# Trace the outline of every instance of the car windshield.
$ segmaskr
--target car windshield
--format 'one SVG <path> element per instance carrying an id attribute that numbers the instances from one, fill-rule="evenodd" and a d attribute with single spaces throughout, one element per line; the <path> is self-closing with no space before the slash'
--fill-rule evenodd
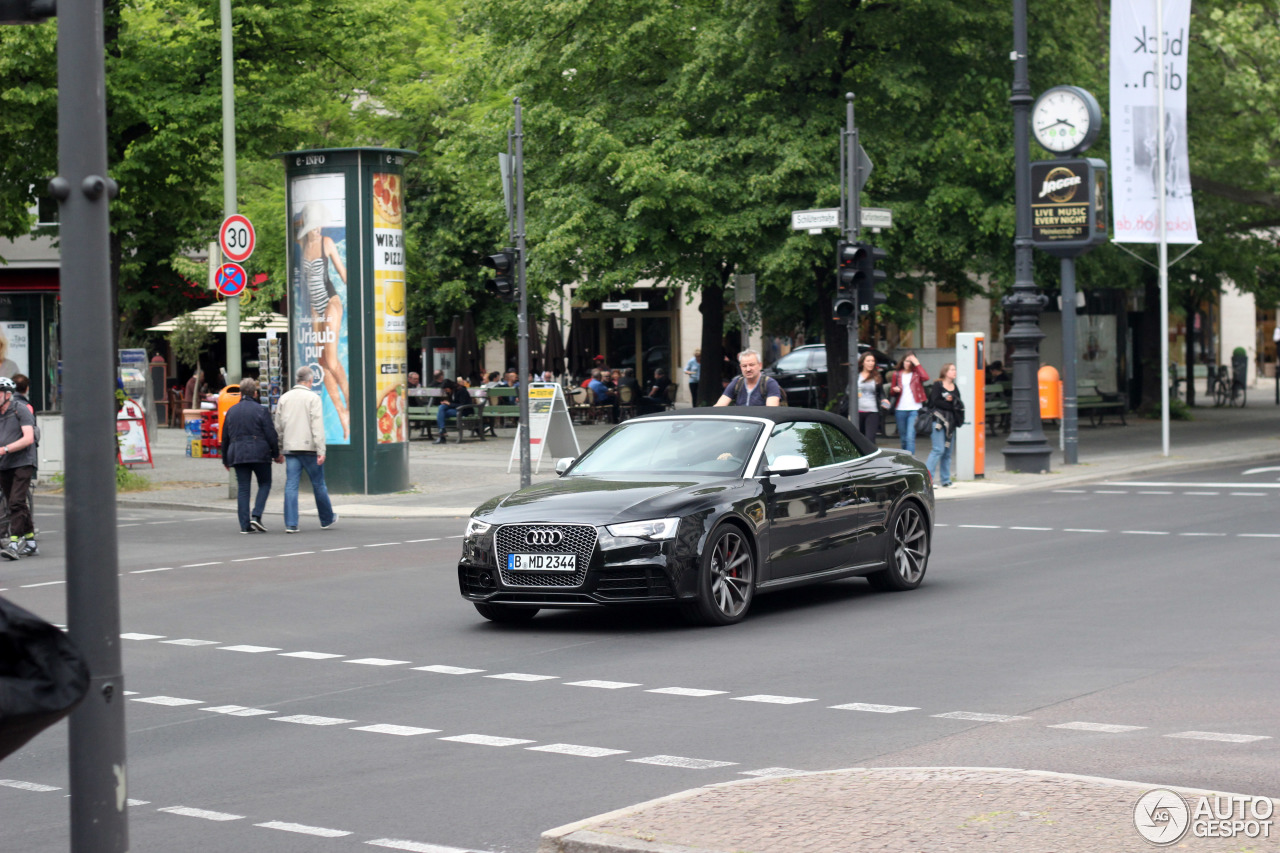
<path id="1" fill-rule="evenodd" d="M 774 366 L 777 371 L 796 371 L 806 369 L 809 361 L 810 351 L 804 350 L 790 353 L 777 361 Z"/>
<path id="2" fill-rule="evenodd" d="M 632 421 L 611 432 L 586 452 L 573 467 L 571 475 L 664 474 L 727 477 L 740 476 L 761 431 L 760 424 L 744 421 L 699 417 L 695 418 L 660 418 Z"/>

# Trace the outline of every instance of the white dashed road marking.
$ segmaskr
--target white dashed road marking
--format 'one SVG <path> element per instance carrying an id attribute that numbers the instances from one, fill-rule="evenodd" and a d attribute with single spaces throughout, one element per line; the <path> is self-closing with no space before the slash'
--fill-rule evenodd
<path id="1" fill-rule="evenodd" d="M 315 836 L 332 838 L 348 836 L 352 834 L 348 831 L 332 829 L 278 821 L 271 821 L 255 824 L 255 826 Z"/>
<path id="2" fill-rule="evenodd" d="M 410 853 L 476 853 L 469 849 L 456 848 L 397 839 L 383 838 L 364 842 L 368 845 L 403 851 Z"/>
<path id="3" fill-rule="evenodd" d="M 219 645 L 219 641 L 211 641 L 187 638 L 182 639 L 166 640 L 160 641 L 164 644 L 170 644 L 182 646 L 193 647 L 212 645 Z"/>
<path id="4" fill-rule="evenodd" d="M 661 694 L 674 695 L 693 697 L 705 697 L 725 694 L 729 691 L 674 687 L 668 687 L 648 690 L 644 692 Z"/>
<path id="5" fill-rule="evenodd" d="M 685 768 L 686 769 L 712 769 L 722 767 L 733 766 L 737 762 L 726 762 L 666 755 L 657 755 L 642 758 L 628 759 L 632 763 L 636 763 Z"/>
<path id="6" fill-rule="evenodd" d="M 957 527 L 975 529 L 1000 529 L 999 525 L 968 524 L 959 524 Z"/>
<path id="7" fill-rule="evenodd" d="M 219 647 L 219 650 L 224 650 L 254 654 L 270 652 L 280 652 L 281 648 L 250 645 L 232 645 L 228 646 Z"/>
<path id="8" fill-rule="evenodd" d="M 597 680 L 586 680 L 584 681 L 570 682 L 564 683 L 568 686 L 575 686 L 613 690 L 641 686 L 637 683 Z"/>
<path id="9" fill-rule="evenodd" d="M 847 704 L 828 706 L 833 709 L 859 711 L 878 713 L 897 713 L 916 710 L 921 710 L 917 707 L 884 705 L 861 703 L 848 703 Z"/>
<path id="10" fill-rule="evenodd" d="M 57 787 L 16 780 L 0 779 L 0 786 L 38 792 L 49 792 L 61 790 Z"/>
<path id="11" fill-rule="evenodd" d="M 315 553 L 314 551 L 305 551 L 301 552 L 293 552 L 284 554 L 276 555 L 281 558 L 299 556 L 307 555 L 311 555 Z"/>
<path id="12" fill-rule="evenodd" d="M 527 747 L 528 750 L 594 758 L 624 754 L 629 751 L 569 744 L 556 743 L 541 746 Z"/>
<path id="13" fill-rule="evenodd" d="M 184 564 L 178 568 L 188 568 L 212 566 L 217 565 L 221 565 L 223 561 L 213 561 L 211 562 L 207 562 L 191 564 Z"/>
<path id="14" fill-rule="evenodd" d="M 141 633 L 123 633 L 120 635 L 121 639 L 144 641 L 142 640 L 163 639 L 165 635 L 157 635 Z"/>
<path id="15" fill-rule="evenodd" d="M 247 562 L 268 559 L 272 558 L 268 555 L 259 556 L 242 558 L 240 558 L 231 560 L 231 562 Z"/>
<path id="16" fill-rule="evenodd" d="M 323 549 L 323 553 L 328 553 L 344 551 L 351 550 L 357 550 L 356 546 L 349 546 L 347 547 L 343 547 L 327 549 Z"/>
<path id="17" fill-rule="evenodd" d="M 1110 531 L 1103 529 L 1094 529 L 1072 528 L 1064 528 L 1064 532 L 1089 533 L 1107 533 Z"/>
<path id="18" fill-rule="evenodd" d="M 739 697 L 733 697 L 734 700 L 739 701 L 755 702 L 786 705 L 806 703 L 816 701 L 816 699 L 808 698 L 782 696 L 763 694 L 752 695 Z"/>
<path id="19" fill-rule="evenodd" d="M 406 540 L 406 544 L 413 544 L 426 542 L 439 541 L 439 537 L 433 537 L 431 538 L 416 539 L 410 540 Z"/>
<path id="20" fill-rule="evenodd" d="M 483 672 L 486 670 L 443 665 L 428 665 L 426 666 L 416 667 L 412 668 L 419 671 L 433 672 L 442 674 L 461 675 L 474 674 Z"/>
<path id="21" fill-rule="evenodd" d="M 202 708 L 203 711 L 212 712 L 231 716 L 246 717 L 276 714 L 278 711 L 267 710 L 235 705 L 225 705 Z"/>
<path id="22" fill-rule="evenodd" d="M 1048 726 L 1049 728 L 1108 733 L 1122 733 L 1141 730 L 1147 728 L 1142 726 L 1120 725 L 1084 722 L 1072 722 Z"/>
<path id="23" fill-rule="evenodd" d="M 246 819 L 244 816 L 182 806 L 159 808 L 158 811 L 182 816 L 199 818 L 214 821 L 232 821 Z"/>
<path id="24" fill-rule="evenodd" d="M 356 721 L 351 719 L 337 718 L 323 716 L 305 715 L 291 715 L 272 718 L 273 721 L 279 721 L 304 725 L 323 726 L 345 725 Z"/>
<path id="25" fill-rule="evenodd" d="M 306 651 L 300 651 L 298 652 L 291 652 L 281 653 L 281 656 L 313 660 L 324 660 L 344 657 L 343 655 Z"/>
<path id="26" fill-rule="evenodd" d="M 353 727 L 354 731 L 364 731 L 374 733 L 404 736 L 412 736 L 437 733 L 441 730 L 436 729 L 387 724 L 375 724 L 367 726 Z"/>
<path id="27" fill-rule="evenodd" d="M 130 574 L 139 574 L 161 572 L 174 570 L 172 567 L 159 567 L 157 568 L 131 571 Z"/>
<path id="28" fill-rule="evenodd" d="M 1136 530 L 1122 530 L 1121 534 L 1138 535 L 1169 535 L 1169 531 L 1158 531 Z"/>
<path id="29" fill-rule="evenodd" d="M 506 673 L 494 674 L 483 677 L 496 679 L 529 682 L 558 679 L 558 676 L 541 675 L 512 672 Z"/>
<path id="30" fill-rule="evenodd" d="M 144 703 L 176 707 L 181 706 L 197 704 L 203 704 L 203 700 L 197 700 L 166 696 L 151 696 L 131 699 L 132 701 Z"/>
<path id="31" fill-rule="evenodd" d="M 463 734 L 465 735 L 452 736 L 440 738 L 440 740 L 480 745 L 495 746 L 499 747 L 528 744 L 535 742 L 531 740 L 474 734 Z"/>
<path id="32" fill-rule="evenodd" d="M 29 589 L 54 585 L 60 585 L 65 583 L 65 580 L 54 581 L 37 583 L 21 585 L 21 588 Z"/>
<path id="33" fill-rule="evenodd" d="M 1006 715 L 972 712 L 957 711 L 953 712 L 931 715 L 938 718 L 954 719 L 983 722 L 1005 722 L 1029 719 L 1028 717 L 1012 715 Z"/>
<path id="34" fill-rule="evenodd" d="M 1009 530 L 1034 531 L 1052 531 L 1054 528 L 1044 527 L 1016 526 L 1011 526 Z"/>
<path id="35" fill-rule="evenodd" d="M 1271 736 L 1266 736 L 1198 731 L 1187 731 L 1179 733 L 1165 735 L 1165 737 L 1172 738 L 1204 740 L 1237 743 L 1249 743 L 1269 739 Z"/>
<path id="36" fill-rule="evenodd" d="M 359 659 L 351 659 L 344 661 L 348 663 L 382 667 L 389 666 L 398 666 L 407 664 L 411 661 L 375 658 L 363 658 Z"/>

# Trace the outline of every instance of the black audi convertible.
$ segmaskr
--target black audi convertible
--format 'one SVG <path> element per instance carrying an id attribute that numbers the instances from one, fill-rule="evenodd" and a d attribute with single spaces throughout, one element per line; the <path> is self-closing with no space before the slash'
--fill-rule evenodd
<path id="1" fill-rule="evenodd" d="M 558 479 L 493 498 L 476 509 L 468 522 L 458 572 L 461 593 L 485 618 L 502 623 L 531 619 L 539 609 L 646 603 L 675 603 L 694 621 L 725 626 L 743 619 L 755 594 L 859 575 L 881 590 L 910 590 L 921 584 L 929 559 L 934 507 L 933 485 L 923 464 L 904 452 L 878 448 L 843 417 L 822 411 L 796 408 L 737 407 L 688 409 L 637 417 L 614 428 L 577 459 L 560 459 Z"/>

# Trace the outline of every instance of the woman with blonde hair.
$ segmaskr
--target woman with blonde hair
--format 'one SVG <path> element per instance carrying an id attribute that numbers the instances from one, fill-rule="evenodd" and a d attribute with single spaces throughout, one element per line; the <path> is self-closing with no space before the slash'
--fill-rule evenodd
<path id="1" fill-rule="evenodd" d="M 295 222 L 295 238 L 300 248 L 302 285 L 310 302 L 314 330 L 321 340 L 319 363 L 323 370 L 323 384 L 340 420 L 344 438 L 350 434 L 350 411 L 348 378 L 339 355 L 339 340 L 341 335 L 344 306 L 329 275 L 330 263 L 344 284 L 348 283 L 346 268 L 333 238 L 322 235 L 329 215 L 323 202 L 313 200 L 306 203 Z"/>

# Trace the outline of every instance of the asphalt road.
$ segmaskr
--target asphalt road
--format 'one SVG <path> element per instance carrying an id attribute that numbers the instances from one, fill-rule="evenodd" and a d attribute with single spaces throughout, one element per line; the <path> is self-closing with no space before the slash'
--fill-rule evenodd
<path id="1" fill-rule="evenodd" d="M 135 851 L 533 850 L 543 829 L 679 790 L 780 768 L 815 770 L 854 766 L 969 765 L 1031 768 L 1280 796 L 1280 662 L 1275 654 L 1280 555 L 1280 466 L 1248 475 L 1238 466 L 1146 480 L 942 503 L 929 573 L 919 591 L 877 594 L 858 580 L 759 598 L 749 619 L 735 627 L 691 629 L 668 610 L 545 612 L 525 626 L 485 623 L 457 594 L 454 568 L 463 521 L 344 519 L 332 530 L 241 536 L 231 515 L 121 510 L 120 533 L 129 762 L 131 840 Z M 68 849 L 66 728 L 63 724 L 0 764 L 0 852 L 50 853 Z M 0 566 L 0 593 L 58 623 L 65 613 L 60 513 L 40 512 L 43 556 Z"/>

